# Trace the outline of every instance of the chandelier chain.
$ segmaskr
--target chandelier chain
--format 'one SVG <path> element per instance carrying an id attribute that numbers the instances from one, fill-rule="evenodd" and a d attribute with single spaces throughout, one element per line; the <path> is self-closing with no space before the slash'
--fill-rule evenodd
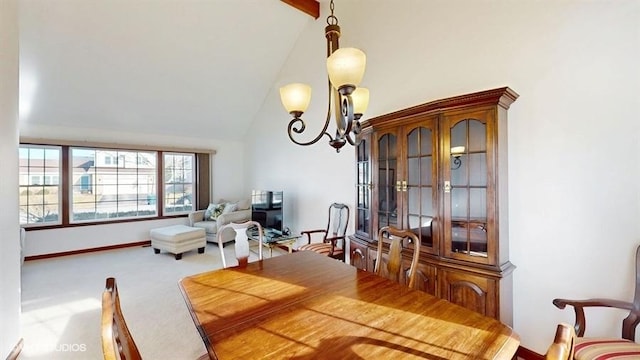
<path id="1" fill-rule="evenodd" d="M 334 4 L 333 0 L 331 0 L 330 5 L 330 9 L 331 13 L 327 18 L 327 24 L 330 25 L 336 25 L 338 24 L 338 20 L 336 16 L 334 16 Z"/>

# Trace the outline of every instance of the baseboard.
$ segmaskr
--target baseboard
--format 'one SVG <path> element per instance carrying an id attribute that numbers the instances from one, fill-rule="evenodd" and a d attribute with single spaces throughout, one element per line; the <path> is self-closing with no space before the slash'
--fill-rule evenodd
<path id="1" fill-rule="evenodd" d="M 18 359 L 19 356 L 23 347 L 23 340 L 21 337 L 18 342 L 11 352 L 7 357 L 6 360 L 14 360 Z"/>
<path id="2" fill-rule="evenodd" d="M 545 357 L 531 350 L 521 346 L 520 345 L 516 353 L 516 357 L 519 359 L 528 360 L 544 360 Z"/>
<path id="3" fill-rule="evenodd" d="M 101 247 L 92 248 L 76 250 L 64 252 L 53 253 L 40 255 L 30 256 L 25 256 L 25 261 L 45 259 L 87 253 L 109 250 L 132 247 L 145 246 L 150 246 L 151 242 L 149 239 L 145 241 L 122 244 L 113 245 Z"/>

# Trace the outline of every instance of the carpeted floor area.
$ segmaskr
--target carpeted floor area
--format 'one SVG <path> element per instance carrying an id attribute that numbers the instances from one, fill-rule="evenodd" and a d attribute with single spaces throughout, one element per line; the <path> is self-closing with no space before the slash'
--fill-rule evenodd
<path id="1" fill-rule="evenodd" d="M 25 344 L 19 359 L 25 360 L 78 359 L 102 359 L 100 336 L 101 296 L 107 277 L 116 277 L 121 299 L 122 309 L 129 327 L 144 359 L 163 360 L 195 359 L 205 353 L 204 345 L 189 314 L 178 285 L 179 278 L 193 274 L 221 268 L 220 251 L 216 245 L 208 244 L 205 253 L 201 255 L 194 251 L 184 254 L 182 260 L 176 261 L 171 253 L 154 254 L 150 247 L 137 247 L 25 262 L 22 271 L 22 336 Z M 232 244 L 224 248 L 227 261 L 236 262 Z M 287 252 L 279 249 L 274 249 L 273 257 Z M 265 258 L 269 258 L 269 250 L 264 250 Z"/>

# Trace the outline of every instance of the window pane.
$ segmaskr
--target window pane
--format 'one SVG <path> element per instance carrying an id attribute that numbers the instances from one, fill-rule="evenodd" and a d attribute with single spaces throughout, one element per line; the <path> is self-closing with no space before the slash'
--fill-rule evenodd
<path id="1" fill-rule="evenodd" d="M 44 150 L 44 166 L 53 168 L 57 168 L 59 167 L 60 155 L 60 149 L 56 149 L 46 148 L 42 150 Z"/>
<path id="2" fill-rule="evenodd" d="M 195 208 L 193 202 L 195 198 L 193 189 L 195 182 L 193 167 L 195 160 L 195 154 L 164 153 L 164 187 L 164 212 L 168 214 L 174 214 L 187 213 L 191 211 Z"/>
<path id="3" fill-rule="evenodd" d="M 156 152 L 146 152 L 101 149 L 71 148 L 72 178 L 72 213 L 70 217 L 72 222 L 93 221 L 138 217 L 157 216 L 157 210 L 155 203 L 156 193 Z M 139 204 L 145 208 L 139 209 Z"/>
<path id="4" fill-rule="evenodd" d="M 27 225 L 33 224 L 42 225 L 60 224 L 61 192 L 60 188 L 61 168 L 61 148 L 54 146 L 30 145 L 20 145 L 19 150 L 19 181 L 20 225 Z"/>
<path id="5" fill-rule="evenodd" d="M 469 151 L 486 151 L 486 125 L 479 121 L 472 119 L 468 119 L 469 131 Z"/>

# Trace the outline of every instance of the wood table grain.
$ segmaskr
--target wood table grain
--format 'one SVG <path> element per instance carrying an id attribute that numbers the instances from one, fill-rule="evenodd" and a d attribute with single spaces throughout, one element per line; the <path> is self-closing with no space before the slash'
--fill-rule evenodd
<path id="1" fill-rule="evenodd" d="M 398 359 L 415 358 L 438 359 L 511 359 L 518 348 L 519 338 L 509 327 L 495 320 L 420 291 L 412 290 L 386 279 L 313 252 L 296 252 L 252 263 L 245 268 L 230 268 L 193 275 L 180 280 L 180 287 L 192 317 L 212 359 Z"/>

